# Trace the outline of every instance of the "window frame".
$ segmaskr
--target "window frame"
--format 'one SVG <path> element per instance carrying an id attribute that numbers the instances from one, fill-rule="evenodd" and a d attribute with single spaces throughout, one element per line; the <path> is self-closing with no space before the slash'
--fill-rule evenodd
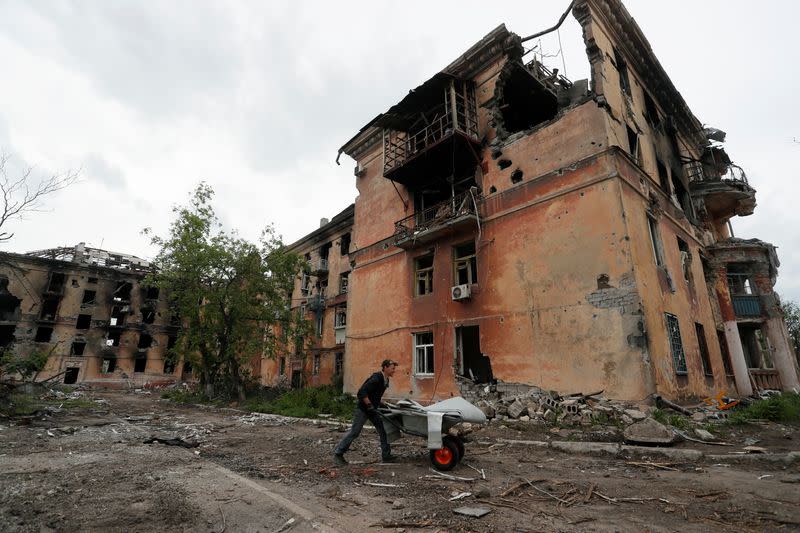
<path id="1" fill-rule="evenodd" d="M 667 334 L 667 338 L 670 348 L 670 354 L 672 358 L 673 366 L 676 375 L 683 376 L 688 375 L 688 368 L 686 364 L 685 351 L 683 346 L 682 337 L 680 330 L 680 324 L 677 316 L 670 313 L 664 313 L 665 317 L 665 330 Z"/>
<path id="2" fill-rule="evenodd" d="M 434 254 L 430 253 L 414 258 L 414 296 L 417 297 L 428 295 L 433 293 L 434 256 Z M 420 267 L 421 261 L 430 259 L 430 266 Z M 420 289 L 424 286 L 424 290 Z"/>
<path id="3" fill-rule="evenodd" d="M 714 377 L 713 369 L 710 358 L 710 353 L 708 349 L 707 339 L 703 324 L 695 322 L 695 330 L 697 338 L 699 354 L 701 359 L 701 363 L 703 368 L 704 376 L 710 377 Z"/>
<path id="4" fill-rule="evenodd" d="M 334 358 L 334 375 L 336 376 L 343 375 L 344 365 L 344 352 L 336 352 Z"/>
<path id="5" fill-rule="evenodd" d="M 660 233 L 658 226 L 658 221 L 656 217 L 649 213 L 645 214 L 647 218 L 648 230 L 650 236 L 651 248 L 653 252 L 655 261 L 657 267 L 665 268 L 664 252 Z"/>
<path id="6" fill-rule="evenodd" d="M 413 344 L 414 346 L 412 354 L 413 360 L 413 371 L 415 376 L 420 377 L 433 377 L 435 374 L 435 347 L 433 331 L 413 332 Z M 422 363 L 423 368 L 420 368 L 420 363 Z M 419 359 L 422 354 L 422 360 Z"/>
<path id="7" fill-rule="evenodd" d="M 334 314 L 334 329 L 346 328 L 347 318 L 347 310 L 345 306 L 335 307 Z M 344 319 L 340 319 L 341 316 Z"/>
<path id="8" fill-rule="evenodd" d="M 453 285 L 471 284 L 478 284 L 477 253 L 477 247 L 474 240 L 452 246 L 453 262 Z M 473 251 L 465 255 L 459 255 L 459 250 L 471 245 Z M 466 281 L 462 283 L 458 273 L 464 268 L 466 271 Z"/>
<path id="9" fill-rule="evenodd" d="M 319 375 L 320 373 L 321 361 L 321 356 L 318 352 L 313 355 L 312 364 L 312 375 Z"/>
<path id="10" fill-rule="evenodd" d="M 340 274 L 339 279 L 339 294 L 346 294 L 349 289 L 349 281 L 350 271 L 344 272 Z"/>

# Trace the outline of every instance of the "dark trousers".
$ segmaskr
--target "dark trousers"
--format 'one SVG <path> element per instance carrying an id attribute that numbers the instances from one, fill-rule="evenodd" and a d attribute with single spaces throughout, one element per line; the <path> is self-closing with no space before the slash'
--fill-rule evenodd
<path id="1" fill-rule="evenodd" d="M 334 453 L 338 455 L 341 455 L 347 452 L 353 440 L 359 436 L 366 421 L 369 419 L 375 427 L 379 435 L 382 457 L 388 457 L 391 453 L 385 430 L 380 416 L 376 413 L 367 413 L 360 408 L 356 407 L 354 412 L 352 425 L 349 431 L 336 447 Z"/>

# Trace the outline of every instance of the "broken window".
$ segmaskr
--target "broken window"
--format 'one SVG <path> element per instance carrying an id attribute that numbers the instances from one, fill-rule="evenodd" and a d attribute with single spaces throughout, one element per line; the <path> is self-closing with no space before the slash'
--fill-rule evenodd
<path id="1" fill-rule="evenodd" d="M 673 173 L 672 178 L 672 182 L 675 198 L 683 211 L 689 217 L 693 217 L 693 212 L 691 206 L 691 202 L 689 194 L 686 188 L 683 184 L 679 176 L 679 175 Z"/>
<path id="2" fill-rule="evenodd" d="M 666 329 L 670 347 L 675 373 L 679 375 L 687 375 L 687 369 L 680 331 L 679 322 L 677 317 L 669 313 L 665 313 L 666 323 Z"/>
<path id="3" fill-rule="evenodd" d="M 663 162 L 659 159 L 656 160 L 659 183 L 663 191 L 669 195 L 671 192 L 669 184 L 669 177 L 667 169 Z"/>
<path id="4" fill-rule="evenodd" d="M 172 350 L 175 346 L 177 342 L 177 336 L 173 335 L 172 335 L 168 337 L 167 346 L 167 350 Z"/>
<path id="5" fill-rule="evenodd" d="M 732 363 L 731 360 L 727 342 L 724 331 L 717 330 L 717 337 L 720 348 L 724 369 L 726 376 L 730 376 L 733 375 Z"/>
<path id="6" fill-rule="evenodd" d="M 498 133 L 502 136 L 511 134 L 532 128 L 537 125 L 555 118 L 558 111 L 558 99 L 552 90 L 536 77 L 519 62 L 509 62 L 500 75 L 497 82 L 495 92 L 495 97 L 503 124 L 498 124 Z"/>
<path id="7" fill-rule="evenodd" d="M 98 278 L 96 277 L 88 277 L 87 279 L 87 283 L 91 284 L 95 284 L 98 282 Z"/>
<path id="8" fill-rule="evenodd" d="M 112 309 L 110 318 L 109 325 L 114 326 L 122 326 L 125 320 L 126 314 L 127 316 L 128 306 L 113 306 Z"/>
<path id="9" fill-rule="evenodd" d="M 316 334 L 319 337 L 321 337 L 323 333 L 324 317 L 324 309 L 317 312 L 315 316 Z"/>
<path id="10" fill-rule="evenodd" d="M 74 288 L 78 288 L 79 286 L 78 280 L 73 278 L 71 281 L 71 286 Z"/>
<path id="11" fill-rule="evenodd" d="M 301 294 L 304 296 L 308 294 L 309 290 L 310 280 L 310 276 L 306 273 L 304 272 L 302 273 L 300 289 L 301 287 Z"/>
<path id="12" fill-rule="evenodd" d="M 312 372 L 313 375 L 319 375 L 320 371 L 321 361 L 321 356 L 319 353 L 315 353 L 313 357 Z"/>
<path id="13" fill-rule="evenodd" d="M 415 296 L 419 296 L 432 293 L 433 289 L 433 263 L 434 257 L 432 253 L 415 259 Z"/>
<path id="14" fill-rule="evenodd" d="M 63 384 L 75 384 L 78 378 L 80 367 L 67 367 L 64 375 L 64 379 Z"/>
<path id="15" fill-rule="evenodd" d="M 638 134 L 632 129 L 628 126 L 626 126 L 627 135 L 628 139 L 629 151 L 630 154 L 637 163 L 641 166 L 641 160 L 640 147 L 639 143 Z"/>
<path id="16" fill-rule="evenodd" d="M 92 315 L 88 314 L 79 314 L 76 323 L 76 329 L 81 330 L 86 330 L 90 329 L 91 323 L 91 319 Z"/>
<path id="17" fill-rule="evenodd" d="M 414 375 L 434 375 L 434 355 L 433 332 L 414 333 L 414 347 L 415 351 L 414 364 Z"/>
<path id="18" fill-rule="evenodd" d="M 614 55 L 615 63 L 619 76 L 619 82 L 622 93 L 631 98 L 631 88 L 628 69 L 626 62 L 618 50 L 615 47 L 613 51 Z"/>
<path id="19" fill-rule="evenodd" d="M 279 360 L 279 375 L 284 375 L 286 370 L 286 358 L 284 357 L 280 357 Z"/>
<path id="20" fill-rule="evenodd" d="M 45 343 L 50 342 L 52 335 L 53 331 L 53 327 L 45 327 L 40 326 L 37 329 L 35 336 L 34 342 L 41 342 Z"/>
<path id="21" fill-rule="evenodd" d="M 96 290 L 85 290 L 83 294 L 82 305 L 91 305 L 96 303 Z"/>
<path id="22" fill-rule="evenodd" d="M 477 283 L 477 267 L 475 241 L 453 247 L 454 265 L 454 285 L 469 284 Z"/>
<path id="23" fill-rule="evenodd" d="M 116 347 L 120 345 L 122 330 L 114 330 L 110 330 L 107 335 L 106 342 L 106 346 L 112 347 Z"/>
<path id="24" fill-rule="evenodd" d="M 335 313 L 335 319 L 334 328 L 342 328 L 346 326 L 346 316 L 347 316 L 345 307 L 337 307 Z"/>
<path id="25" fill-rule="evenodd" d="M 340 252 L 341 256 L 349 255 L 351 240 L 351 233 L 347 233 L 341 236 L 340 243 Z"/>
<path id="26" fill-rule="evenodd" d="M 44 297 L 42 304 L 42 310 L 40 316 L 41 320 L 54 321 L 59 307 L 60 299 L 59 297 Z"/>
<path id="27" fill-rule="evenodd" d="M 66 278 L 65 274 L 54 272 L 50 274 L 50 278 L 48 284 L 47 292 L 54 293 L 60 293 L 63 289 Z"/>
<path id="28" fill-rule="evenodd" d="M 134 373 L 143 373 L 146 371 L 147 359 L 146 354 L 140 353 L 135 356 L 134 362 Z"/>
<path id="29" fill-rule="evenodd" d="M 132 284 L 127 281 L 118 281 L 115 289 L 113 293 L 113 302 L 126 302 L 130 301 L 130 299 L 132 288 Z"/>
<path id="30" fill-rule="evenodd" d="M 142 333 L 139 338 L 138 345 L 137 343 L 137 348 L 141 350 L 150 348 L 152 346 L 153 340 L 151 335 L 144 333 Z"/>
<path id="31" fill-rule="evenodd" d="M 101 373 L 105 374 L 114 372 L 116 367 L 116 357 L 108 355 L 103 357 L 101 365 Z"/>
<path id="32" fill-rule="evenodd" d="M 344 354 L 342 352 L 338 352 L 335 354 L 334 365 L 334 375 L 342 375 L 343 371 L 343 358 Z"/>
<path id="33" fill-rule="evenodd" d="M 687 243 L 679 237 L 676 237 L 680 254 L 681 268 L 684 279 L 687 283 L 691 283 L 691 269 L 692 257 L 690 249 Z"/>
<path id="34" fill-rule="evenodd" d="M 148 324 L 153 324 L 155 320 L 156 316 L 155 310 L 148 308 L 142 308 L 141 310 L 143 323 Z"/>
<path id="35" fill-rule="evenodd" d="M 176 367 L 176 363 L 174 359 L 172 358 L 168 358 L 164 360 L 163 373 L 166 374 L 173 374 L 175 371 Z"/>
<path id="36" fill-rule="evenodd" d="M 349 271 L 344 273 L 340 274 L 340 282 L 339 287 L 340 289 L 338 293 L 343 294 L 348 292 L 349 280 Z"/>
<path id="37" fill-rule="evenodd" d="M 702 364 L 704 375 L 709 376 L 713 376 L 713 372 L 710 361 L 710 357 L 703 325 L 699 323 L 695 323 L 696 333 L 698 341 L 698 346 Z"/>
<path id="38" fill-rule="evenodd" d="M 654 254 L 655 261 L 657 266 L 662 267 L 664 266 L 663 252 L 657 220 L 648 213 L 647 218 L 652 249 Z"/>
<path id="39" fill-rule="evenodd" d="M 749 274 L 729 270 L 727 274 L 727 279 L 729 290 L 731 295 L 755 295 Z"/>
<path id="40" fill-rule="evenodd" d="M 184 361 L 182 371 L 183 374 L 187 374 L 191 375 L 193 373 L 193 369 L 192 365 L 190 361 Z"/>
<path id="41" fill-rule="evenodd" d="M 145 292 L 145 298 L 148 300 L 158 300 L 160 291 L 158 287 L 146 287 Z"/>
<path id="42" fill-rule="evenodd" d="M 85 349 L 87 343 L 82 340 L 77 340 L 72 343 L 70 351 L 70 355 L 77 356 L 83 356 Z"/>
<path id="43" fill-rule="evenodd" d="M 650 125 L 654 127 L 658 125 L 660 121 L 657 109 L 655 103 L 650 95 L 645 91 L 643 91 L 644 96 L 645 110 L 644 116 Z"/>

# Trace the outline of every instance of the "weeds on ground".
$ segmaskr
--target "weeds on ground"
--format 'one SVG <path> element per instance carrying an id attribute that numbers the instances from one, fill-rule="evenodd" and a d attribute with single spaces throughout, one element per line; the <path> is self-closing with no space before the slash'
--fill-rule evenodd
<path id="1" fill-rule="evenodd" d="M 12 392 L 0 399 L 0 414 L 10 417 L 31 416 L 48 407 L 53 407 L 63 409 L 87 409 L 97 407 L 93 401 L 84 398 L 68 399 L 61 399 L 44 396 L 40 393 Z"/>
<path id="2" fill-rule="evenodd" d="M 691 421 L 683 415 L 677 414 L 668 414 L 665 410 L 659 409 L 655 409 L 652 413 L 652 418 L 662 424 L 672 426 L 678 429 L 685 430 L 691 429 L 692 425 Z"/>
<path id="3" fill-rule="evenodd" d="M 727 424 L 740 425 L 756 420 L 765 420 L 784 423 L 795 424 L 800 423 L 800 394 L 786 392 L 766 399 L 757 401 L 746 407 L 742 408 L 736 408 L 730 412 L 727 420 Z"/>
<path id="4" fill-rule="evenodd" d="M 355 405 L 355 400 L 353 396 L 339 392 L 334 386 L 323 386 L 291 390 L 271 400 L 257 399 L 252 399 L 245 402 L 244 407 L 250 411 L 298 417 L 316 417 L 322 413 L 329 414 L 336 418 L 349 420 L 352 416 L 352 412 Z"/>

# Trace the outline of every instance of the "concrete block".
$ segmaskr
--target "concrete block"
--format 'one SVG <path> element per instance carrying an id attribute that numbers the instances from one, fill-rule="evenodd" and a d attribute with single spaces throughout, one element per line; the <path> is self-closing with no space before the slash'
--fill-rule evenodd
<path id="1" fill-rule="evenodd" d="M 680 440 L 680 437 L 671 429 L 651 418 L 647 418 L 629 426 L 624 430 L 623 435 L 626 442 L 642 444 L 652 444 L 671 445 Z"/>

